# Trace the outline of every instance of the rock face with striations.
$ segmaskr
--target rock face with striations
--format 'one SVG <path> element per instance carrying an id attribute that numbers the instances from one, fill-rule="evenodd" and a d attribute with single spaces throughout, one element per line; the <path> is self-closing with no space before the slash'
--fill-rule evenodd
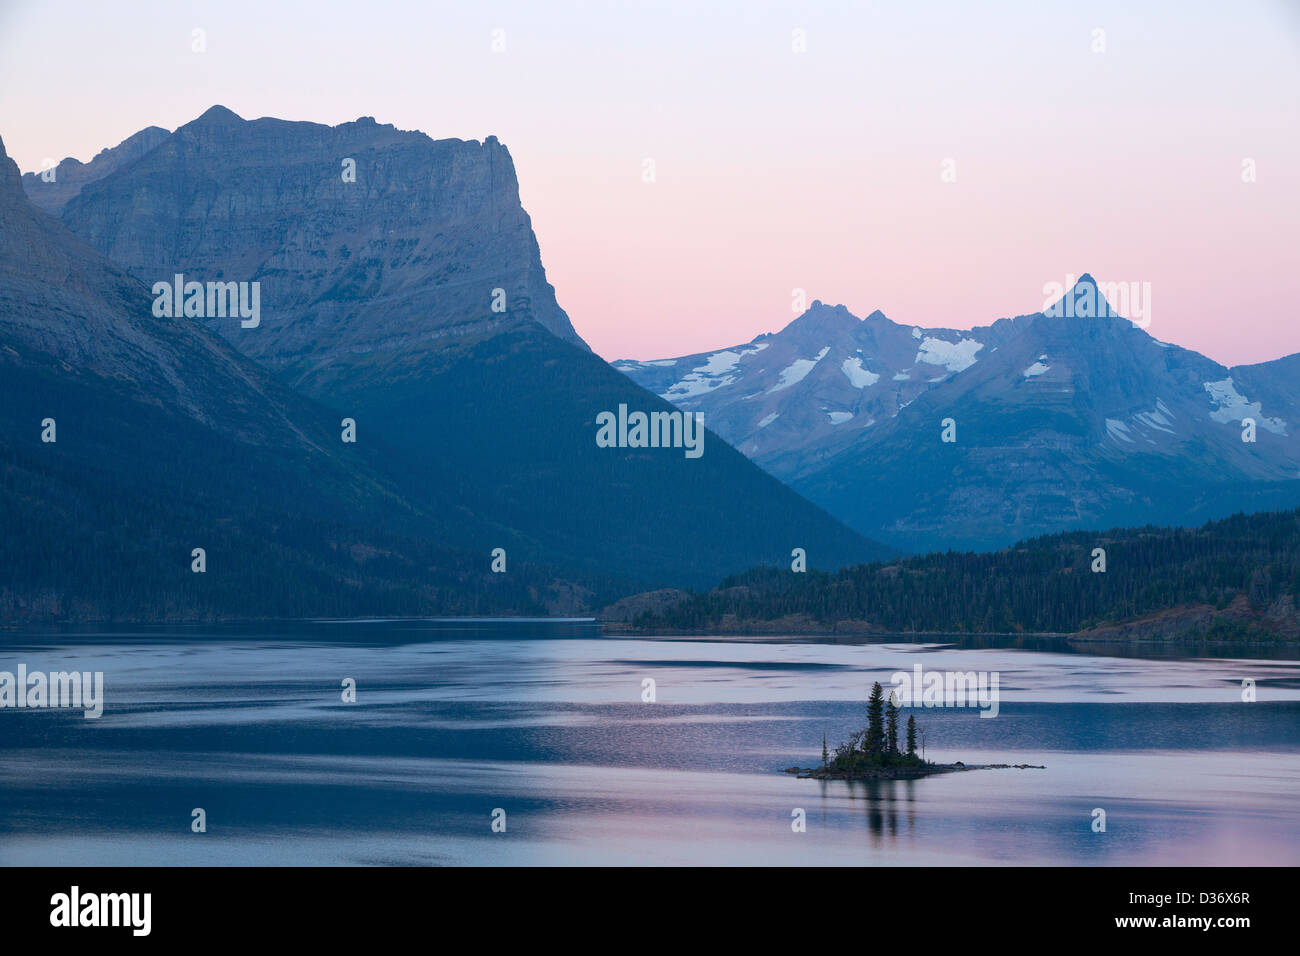
<path id="1" fill-rule="evenodd" d="M 217 105 L 133 160 L 84 185 L 63 207 L 62 218 L 71 229 L 147 283 L 170 280 L 182 266 L 186 281 L 260 282 L 261 324 L 253 335 L 228 319 L 208 318 L 212 326 L 266 365 L 304 373 L 351 353 L 398 349 L 442 337 L 537 323 L 558 337 L 585 348 L 546 280 L 530 219 L 521 204 L 510 153 L 492 136 L 485 141 L 437 140 L 365 118 L 335 127 L 265 118 L 249 122 Z M 26 184 L 35 198 L 46 185 L 37 179 Z"/>

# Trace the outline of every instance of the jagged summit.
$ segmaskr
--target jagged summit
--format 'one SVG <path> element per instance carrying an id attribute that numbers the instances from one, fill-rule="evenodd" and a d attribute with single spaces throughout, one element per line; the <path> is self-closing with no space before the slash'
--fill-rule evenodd
<path id="1" fill-rule="evenodd" d="M 804 312 L 787 325 L 785 331 L 797 330 L 802 333 L 826 333 L 833 334 L 854 328 L 860 324 L 860 320 L 855 316 L 842 304 L 832 306 L 824 303 L 820 300 L 814 300 Z"/>

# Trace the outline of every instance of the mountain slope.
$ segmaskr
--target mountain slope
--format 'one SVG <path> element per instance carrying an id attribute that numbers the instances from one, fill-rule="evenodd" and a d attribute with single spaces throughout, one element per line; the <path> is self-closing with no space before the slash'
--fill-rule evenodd
<path id="1" fill-rule="evenodd" d="M 845 528 L 707 432 L 702 458 L 687 458 L 682 449 L 601 448 L 596 444 L 598 414 L 620 408 L 648 413 L 673 410 L 592 355 L 572 330 L 545 280 L 507 151 L 491 138 L 485 144 L 437 141 L 364 120 L 334 128 L 272 120 L 246 121 L 215 107 L 137 161 L 89 185 L 63 209 L 65 223 L 146 282 L 167 281 L 179 271 L 188 279 L 262 282 L 261 325 L 248 329 L 230 318 L 206 319 L 239 348 L 301 391 L 358 420 L 358 427 L 379 438 L 417 481 L 416 497 L 436 496 L 503 530 L 501 544 L 529 561 L 639 581 L 644 586 L 704 586 L 756 562 L 784 560 L 802 546 L 811 565 L 829 567 L 891 553 Z M 357 183 L 339 180 L 339 156 L 357 158 Z M 506 313 L 491 312 L 492 288 L 506 289 Z"/>

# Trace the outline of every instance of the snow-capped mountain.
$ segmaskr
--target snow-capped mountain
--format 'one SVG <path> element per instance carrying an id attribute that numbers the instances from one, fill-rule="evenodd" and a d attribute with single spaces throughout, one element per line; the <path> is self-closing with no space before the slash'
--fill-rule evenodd
<path id="1" fill-rule="evenodd" d="M 681 407 L 704 412 L 707 424 L 753 459 L 861 532 L 904 548 L 997 547 L 1037 534 L 1072 528 L 1155 522 L 1182 524 L 1222 514 L 1300 503 L 1300 356 L 1230 369 L 1190 350 L 1159 341 L 1109 309 L 1091 277 L 1085 274 L 1066 298 L 1094 297 L 1099 306 L 1086 314 L 1031 314 L 964 331 L 900 326 L 877 312 L 860 321 L 844 308 L 816 304 L 783 330 L 727 350 L 653 362 L 616 361 L 614 367 Z M 942 441 L 942 421 L 952 418 L 954 442 Z"/>
<path id="2" fill-rule="evenodd" d="M 894 417 L 922 393 L 974 365 L 997 338 L 989 328 L 964 331 L 910 327 L 894 323 L 878 310 L 859 320 L 842 305 L 829 306 L 818 301 L 779 333 L 761 335 L 746 345 L 674 359 L 640 362 L 623 360 L 612 363 L 633 380 L 684 409 L 704 412 L 707 423 L 748 456 L 784 480 L 800 475 L 836 451 L 852 445 L 865 432 Z"/>

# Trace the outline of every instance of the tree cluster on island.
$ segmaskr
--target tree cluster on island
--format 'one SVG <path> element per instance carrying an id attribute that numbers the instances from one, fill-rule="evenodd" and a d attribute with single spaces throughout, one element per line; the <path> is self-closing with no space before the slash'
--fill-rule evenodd
<path id="1" fill-rule="evenodd" d="M 886 698 L 881 684 L 875 681 L 867 705 L 867 726 L 851 734 L 847 741 L 837 746 L 833 753 L 828 750 L 825 735 L 823 739 L 822 772 L 851 773 L 888 768 L 925 768 L 931 765 L 917 753 L 918 730 L 914 716 L 908 715 L 904 745 L 900 749 L 899 732 L 900 710 L 893 695 Z"/>

